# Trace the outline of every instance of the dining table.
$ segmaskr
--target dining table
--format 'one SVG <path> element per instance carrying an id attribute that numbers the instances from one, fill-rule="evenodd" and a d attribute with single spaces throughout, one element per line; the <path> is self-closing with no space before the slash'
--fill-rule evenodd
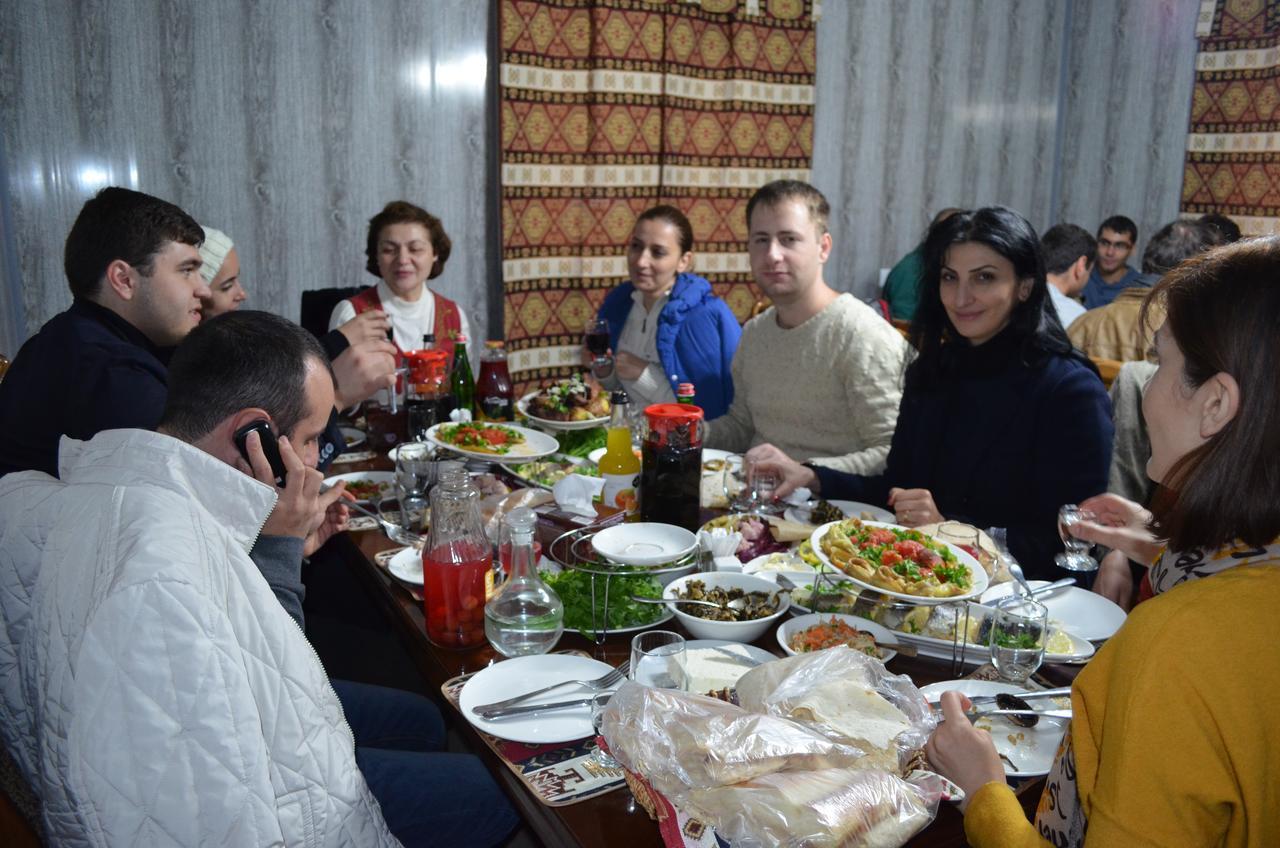
<path id="1" fill-rule="evenodd" d="M 624 844 L 638 848 L 661 848 L 664 844 L 657 825 L 633 798 L 626 786 L 567 806 L 548 806 L 540 801 L 484 742 L 478 733 L 451 704 L 441 702 L 442 714 L 467 749 L 479 757 L 506 792 L 528 831 L 546 846 L 573 848 L 602 848 Z M 427 637 L 423 604 L 407 587 L 374 560 L 379 553 L 401 546 L 379 529 L 340 533 L 329 541 L 330 550 L 349 569 L 354 579 L 367 588 L 433 694 L 439 695 L 442 685 L 458 676 L 485 669 L 505 659 L 489 645 L 461 650 L 436 646 Z M 942 802 L 935 820 L 905 844 L 917 848 L 966 845 L 962 817 L 954 804 Z M 577 650 L 615 667 L 629 658 L 632 634 L 607 635 L 600 644 L 577 633 L 565 632 L 555 650 Z M 955 678 L 951 662 L 920 656 L 910 658 L 900 655 L 888 662 L 889 671 L 910 676 L 917 686 Z M 581 526 L 555 510 L 540 513 L 536 532 L 545 552 L 561 533 Z M 1045 779 L 1034 778 L 1012 784 L 1025 810 L 1033 816 Z M 1080 668 L 1076 666 L 1044 665 L 1037 676 L 1046 685 L 1068 685 Z M 342 466 L 344 471 L 388 470 L 393 466 L 384 456 Z M 752 644 L 773 654 L 781 655 L 774 628 Z M 598 520 L 608 521 L 616 510 L 598 506 Z M 661 625 L 691 638 L 675 619 Z"/>

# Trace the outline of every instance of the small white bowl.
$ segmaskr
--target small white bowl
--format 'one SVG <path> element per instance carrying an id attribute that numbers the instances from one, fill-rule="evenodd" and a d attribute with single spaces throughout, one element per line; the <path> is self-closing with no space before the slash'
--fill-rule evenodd
<path id="1" fill-rule="evenodd" d="M 636 566 L 655 566 L 673 562 L 692 552 L 697 546 L 696 536 L 688 530 L 674 525 L 650 522 L 641 522 L 616 525 L 597 532 L 592 540 L 592 545 L 599 554 L 612 562 Z"/>
<path id="2" fill-rule="evenodd" d="M 677 609 L 677 594 L 685 590 L 687 583 L 699 579 L 709 588 L 719 587 L 727 589 L 738 588 L 748 592 L 758 591 L 773 594 L 777 593 L 779 587 L 766 579 L 746 574 L 727 572 L 702 572 L 688 575 L 673 581 L 665 587 L 663 597 L 669 601 L 668 606 L 688 632 L 696 639 L 720 639 L 738 642 L 752 642 L 759 638 L 781 617 L 786 614 L 790 606 L 790 596 L 786 593 L 779 594 L 778 610 L 773 614 L 764 618 L 738 622 L 713 621 L 688 614 Z"/>

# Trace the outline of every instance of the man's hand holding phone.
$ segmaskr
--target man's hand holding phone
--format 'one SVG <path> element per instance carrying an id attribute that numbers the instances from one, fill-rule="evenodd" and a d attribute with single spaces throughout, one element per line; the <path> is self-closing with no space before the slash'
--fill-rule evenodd
<path id="1" fill-rule="evenodd" d="M 321 521 L 329 504 L 340 497 L 344 487 L 338 486 L 323 495 L 319 492 L 324 477 L 317 469 L 307 468 L 293 449 L 287 437 L 281 436 L 277 442 L 280 458 L 286 472 L 286 484 L 277 490 L 278 500 L 262 530 L 262 535 L 291 536 L 305 539 Z M 253 476 L 261 482 L 275 486 L 276 478 L 262 446 L 260 430 L 253 430 L 245 437 L 245 449 Z"/>

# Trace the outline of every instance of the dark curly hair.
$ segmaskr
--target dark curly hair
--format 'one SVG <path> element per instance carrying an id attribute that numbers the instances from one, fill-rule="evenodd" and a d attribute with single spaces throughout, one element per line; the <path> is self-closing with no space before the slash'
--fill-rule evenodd
<path id="1" fill-rule="evenodd" d="M 442 272 L 451 252 L 451 241 L 444 229 L 440 219 L 421 208 L 406 201 L 399 200 L 390 202 L 376 215 L 370 218 L 366 245 L 367 271 L 374 276 L 381 277 L 378 265 L 378 241 L 383 230 L 390 225 L 405 223 L 419 223 L 428 231 L 435 257 L 428 279 L 436 279 Z"/>

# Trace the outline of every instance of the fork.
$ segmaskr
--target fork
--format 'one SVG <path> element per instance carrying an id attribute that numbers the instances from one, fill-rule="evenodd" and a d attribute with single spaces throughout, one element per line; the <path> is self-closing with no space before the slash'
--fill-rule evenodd
<path id="1" fill-rule="evenodd" d="M 471 711 L 475 714 L 490 713 L 568 685 L 578 685 L 585 686 L 595 691 L 607 689 L 616 684 L 626 677 L 629 671 L 630 662 L 629 660 L 597 678 L 590 680 L 573 680 L 563 681 L 529 692 L 493 703 L 474 706 Z"/>

